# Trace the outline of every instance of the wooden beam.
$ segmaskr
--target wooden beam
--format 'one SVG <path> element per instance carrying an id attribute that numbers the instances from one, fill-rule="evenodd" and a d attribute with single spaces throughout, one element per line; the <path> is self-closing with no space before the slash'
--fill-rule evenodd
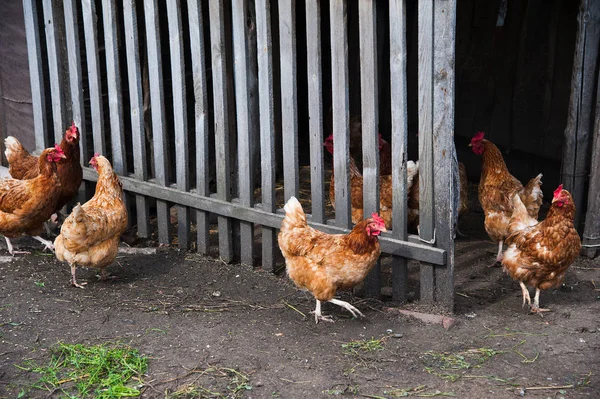
<path id="1" fill-rule="evenodd" d="M 259 103 L 260 127 L 261 159 L 261 198 L 263 210 L 270 213 L 275 211 L 275 125 L 273 71 L 273 64 L 272 60 L 273 54 L 271 24 L 270 1 L 266 0 L 256 0 L 257 46 L 258 52 L 257 57 L 258 67 Z M 262 263 L 265 270 L 275 270 L 276 266 L 274 258 L 277 246 L 276 241 L 276 230 L 280 225 L 270 227 L 259 221 L 262 227 Z"/>
<path id="2" fill-rule="evenodd" d="M 379 185 L 379 157 L 378 134 L 378 87 L 376 11 L 376 3 L 372 0 L 359 0 L 359 33 L 361 94 L 363 174 L 363 202 L 364 218 L 370 217 L 371 213 L 378 213 L 380 200 Z M 367 296 L 379 298 L 381 291 L 381 271 L 379 260 L 365 280 L 365 292 Z"/>
<path id="3" fill-rule="evenodd" d="M 282 208 L 275 212 L 265 211 L 263 204 L 256 204 L 252 209 L 241 205 L 238 200 L 224 201 L 217 196 L 203 197 L 194 192 L 186 192 L 180 191 L 175 187 L 166 187 L 151 181 L 143 182 L 131 177 L 119 176 L 125 190 L 134 193 L 153 197 L 162 201 L 175 203 L 197 209 L 211 212 L 226 218 L 232 218 L 265 226 L 274 230 L 279 229 L 284 216 Z M 419 243 L 416 238 L 407 242 L 394 239 L 389 233 L 384 233 L 380 239 L 382 252 L 426 262 L 437 265 L 444 265 L 446 261 L 446 250 Z M 331 234 L 346 234 L 351 230 L 328 224 L 313 223 L 308 216 L 309 225 Z M 83 170 L 84 179 L 90 181 L 97 181 L 97 172 L 86 166 Z"/>
<path id="4" fill-rule="evenodd" d="M 563 159 L 561 173 L 561 181 L 566 189 L 572 193 L 575 203 L 576 209 L 582 210 L 584 202 L 584 189 L 588 173 L 589 147 L 591 139 L 591 131 L 593 127 L 593 97 L 595 93 L 598 67 L 598 54 L 600 50 L 600 1 L 581 0 L 580 11 L 578 17 L 578 27 L 571 83 L 571 92 L 564 146 Z M 575 216 L 575 226 L 579 227 L 582 216 L 582 212 L 577 212 Z"/>
<path id="5" fill-rule="evenodd" d="M 321 34 L 321 11 L 320 0 L 306 0 L 306 24 L 307 66 L 309 121 L 310 158 L 311 198 L 312 216 L 315 221 L 322 223 L 325 219 L 325 202 L 324 181 L 323 134 L 323 107 L 322 62 L 321 47 L 322 43 Z"/>
<path id="6" fill-rule="evenodd" d="M 408 129 L 407 91 L 406 9 L 405 0 L 391 0 L 389 4 L 390 48 L 390 83 L 392 142 L 392 154 L 397 154 L 392 160 L 393 218 L 394 223 L 392 237 L 398 240 L 407 241 L 407 153 Z M 394 256 L 392 262 L 392 300 L 403 302 L 407 300 L 408 267 L 406 258 Z"/>
<path id="7" fill-rule="evenodd" d="M 27 46 L 32 97 L 32 102 L 36 150 L 40 151 L 48 147 L 49 141 L 47 137 L 48 125 L 46 117 L 46 111 L 44 83 L 42 54 L 41 53 L 41 46 L 40 29 L 38 19 L 38 2 L 34 0 L 23 0 L 26 40 L 27 38 Z"/>

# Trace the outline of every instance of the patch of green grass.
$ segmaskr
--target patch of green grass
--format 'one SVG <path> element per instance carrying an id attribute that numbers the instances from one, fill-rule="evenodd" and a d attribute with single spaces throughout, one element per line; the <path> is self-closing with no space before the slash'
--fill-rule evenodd
<path id="1" fill-rule="evenodd" d="M 40 374 L 40 379 L 29 387 L 29 390 L 45 390 L 51 392 L 60 391 L 69 398 L 88 398 L 107 399 L 140 396 L 141 376 L 147 371 L 147 358 L 140 355 L 138 351 L 126 345 L 118 343 L 108 343 L 91 346 L 67 344 L 59 342 L 51 351 L 51 359 L 45 364 L 38 364 L 31 360 L 17 367 L 30 372 Z M 138 380 L 136 385 L 131 380 Z"/>
<path id="2" fill-rule="evenodd" d="M 341 345 L 344 354 L 351 355 L 358 355 L 361 353 L 369 352 L 380 351 L 384 349 L 383 343 L 387 337 L 377 339 L 373 338 L 373 337 L 369 340 L 352 341 Z"/>
<path id="3" fill-rule="evenodd" d="M 45 287 L 45 283 L 44 282 L 40 282 L 36 281 L 35 284 L 38 287 Z"/>
<path id="4" fill-rule="evenodd" d="M 453 382 L 461 378 L 462 374 L 457 373 L 457 371 L 475 368 L 479 368 L 483 362 L 503 352 L 487 348 L 477 348 L 475 349 L 469 349 L 461 352 L 453 353 L 428 351 L 421 357 L 425 363 L 425 371 L 450 381 Z"/>

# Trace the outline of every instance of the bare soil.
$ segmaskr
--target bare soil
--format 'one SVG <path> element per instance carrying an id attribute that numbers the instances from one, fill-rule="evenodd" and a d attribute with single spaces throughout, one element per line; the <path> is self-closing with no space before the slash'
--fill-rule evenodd
<path id="1" fill-rule="evenodd" d="M 286 276 L 243 265 L 227 265 L 215 259 L 162 247 L 153 255 L 122 255 L 108 270 L 120 279 L 104 282 L 97 281 L 95 270 L 79 269 L 78 278 L 89 283 L 84 290 L 69 286 L 69 266 L 38 252 L 40 244 L 27 238 L 15 240 L 16 247 L 30 248 L 35 254 L 0 257 L 0 397 L 13 398 L 36 381 L 39 376 L 16 367 L 26 359 L 49 360 L 49 349 L 58 342 L 96 344 L 112 341 L 126 342 L 151 358 L 142 390 L 144 398 L 238 397 L 243 398 L 327 398 L 341 396 L 352 398 L 392 398 L 404 396 L 455 396 L 461 398 L 510 398 L 522 396 L 540 398 L 600 398 L 600 261 L 581 258 L 570 268 L 562 288 L 541 293 L 541 305 L 553 309 L 542 318 L 521 307 L 520 286 L 501 271 L 501 267 L 487 268 L 495 256 L 496 246 L 488 240 L 482 226 L 483 214 L 475 207 L 460 227 L 469 237 L 457 240 L 455 325 L 449 330 L 399 314 L 393 307 L 440 314 L 444 311 L 418 303 L 418 263 L 410 263 L 411 301 L 396 305 L 383 295 L 381 302 L 341 292 L 341 298 L 350 301 L 367 316 L 363 319 L 352 319 L 347 311 L 331 304 L 324 304 L 324 313 L 334 315 L 335 323 L 315 323 L 309 312 L 314 309 L 314 300 L 309 293 L 299 291 Z M 371 351 L 354 350 L 347 345 L 370 339 L 380 340 L 381 348 Z M 32 390 L 25 397 L 60 397 L 60 392 Z M 388 272 L 389 258 L 382 257 L 384 272 Z"/>

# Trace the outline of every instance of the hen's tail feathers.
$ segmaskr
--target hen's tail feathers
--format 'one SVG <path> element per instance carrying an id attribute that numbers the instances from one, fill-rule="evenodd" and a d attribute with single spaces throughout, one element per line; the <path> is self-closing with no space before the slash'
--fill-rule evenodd
<path id="1" fill-rule="evenodd" d="M 534 178 L 530 179 L 526 186 L 525 186 L 521 196 L 521 199 L 531 217 L 537 219 L 540 207 L 542 203 L 543 197 L 543 193 L 541 189 L 542 181 L 542 175 L 541 173 Z"/>
<path id="2" fill-rule="evenodd" d="M 5 155 L 9 163 L 13 163 L 16 159 L 20 157 L 29 155 L 29 154 L 15 137 L 11 136 L 7 136 L 5 140 Z"/>
<path id="3" fill-rule="evenodd" d="M 85 218 L 85 212 L 80 203 L 78 203 L 73 209 L 71 215 L 71 217 L 76 221 L 74 222 L 81 223 Z"/>
<path id="4" fill-rule="evenodd" d="M 526 207 L 518 194 L 515 194 L 513 198 L 513 210 L 509 224 L 508 229 L 508 233 L 511 234 L 515 232 L 537 224 L 538 222 L 537 220 L 530 216 Z"/>
<path id="5" fill-rule="evenodd" d="M 362 174 L 358 168 L 356 164 L 356 163 L 352 157 L 350 157 L 349 168 L 350 175 L 351 177 L 362 178 Z"/>
<path id="6" fill-rule="evenodd" d="M 416 161 L 409 160 L 408 162 L 407 160 L 407 192 L 411 187 L 413 183 L 415 177 L 418 173 L 419 167 L 419 161 L 414 162 Z"/>
<path id="7" fill-rule="evenodd" d="M 291 229 L 298 227 L 302 227 L 306 226 L 306 217 L 301 205 L 299 201 L 293 196 L 292 196 L 285 205 L 284 208 L 286 215 L 282 223 L 281 230 L 283 231 Z"/>

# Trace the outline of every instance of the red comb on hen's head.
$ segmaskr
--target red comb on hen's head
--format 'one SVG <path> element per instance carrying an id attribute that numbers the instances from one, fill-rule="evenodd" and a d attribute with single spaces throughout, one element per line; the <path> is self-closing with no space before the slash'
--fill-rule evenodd
<path id="1" fill-rule="evenodd" d="M 478 131 L 473 137 L 471 141 L 473 144 L 473 142 L 477 142 L 483 139 L 485 134 L 483 131 Z"/>
<path id="2" fill-rule="evenodd" d="M 563 184 L 560 184 L 556 190 L 555 190 L 553 194 L 553 198 L 557 198 L 559 196 L 563 189 Z"/>
<path id="3" fill-rule="evenodd" d="M 371 217 L 375 223 L 377 223 L 379 227 L 384 227 L 385 229 L 385 222 L 377 213 L 373 213 L 372 212 Z"/>

